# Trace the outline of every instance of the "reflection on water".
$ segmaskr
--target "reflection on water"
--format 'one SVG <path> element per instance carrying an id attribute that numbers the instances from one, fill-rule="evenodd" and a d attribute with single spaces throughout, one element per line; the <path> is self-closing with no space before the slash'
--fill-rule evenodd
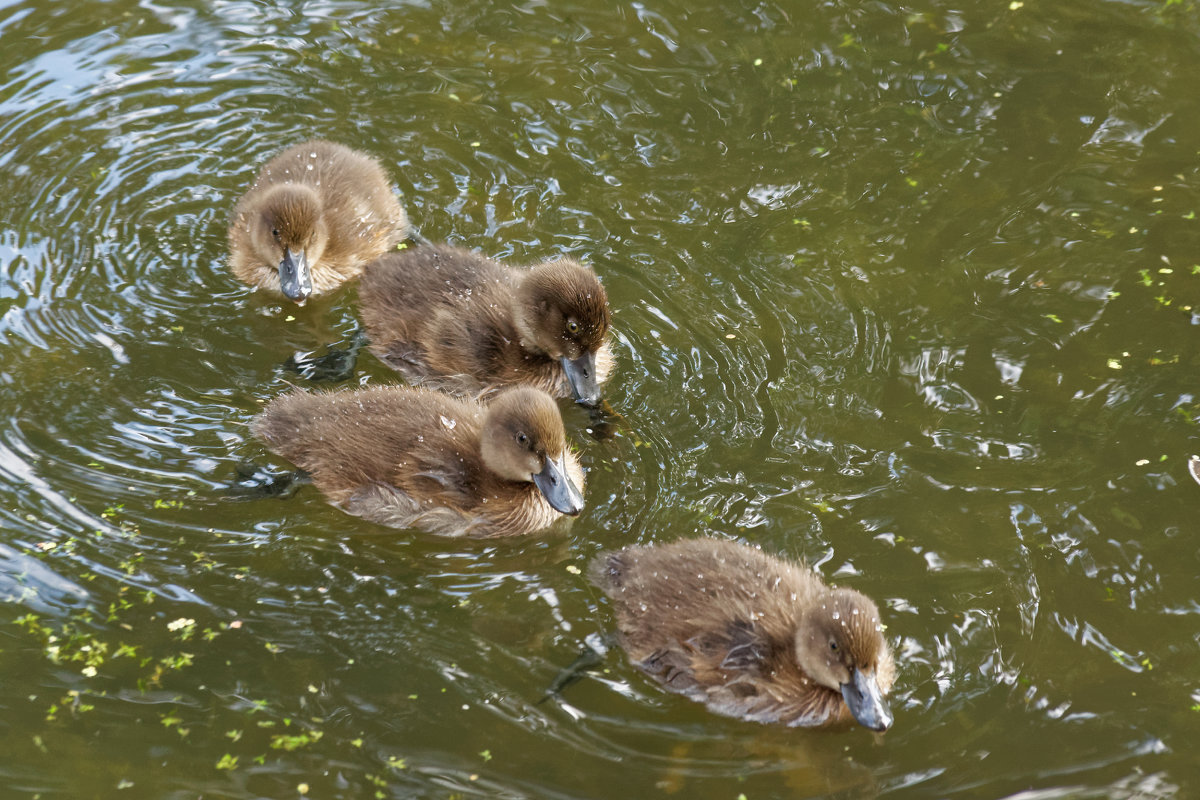
<path id="1" fill-rule="evenodd" d="M 117 2 L 58 5 L 16 1 L 0 7 L 0 397 L 8 413 L 0 433 L 0 666 L 6 787 L 45 797 L 135 796 L 648 797 L 1185 797 L 1200 784 L 1190 751 L 1197 704 L 1196 487 L 1186 472 L 1200 417 L 1195 340 L 1200 307 L 1196 9 L 1186 3 L 885 5 L 410 3 L 390 9 L 344 0 L 292 5 Z M 281 467 L 247 436 L 247 420 L 297 378 L 283 363 L 356 331 L 353 289 L 298 309 L 246 291 L 224 269 L 226 214 L 265 157 L 311 135 L 343 141 L 383 161 L 420 233 L 523 263 L 569 252 L 594 264 L 611 297 L 619 367 L 607 393 L 618 421 L 605 439 L 583 409 L 564 406 L 564 419 L 589 473 L 588 509 L 570 530 L 508 543 L 458 542 L 383 530 L 330 509 L 315 492 L 235 503 L 224 492 L 245 460 Z M 734 536 L 811 564 L 880 600 L 900 664 L 894 729 L 884 736 L 785 730 L 724 719 L 656 688 L 614 650 L 590 676 L 539 704 L 557 674 L 612 627 L 610 608 L 584 576 L 599 550 L 698 535 Z M 363 355 L 357 381 L 392 382 L 394 374 Z"/>

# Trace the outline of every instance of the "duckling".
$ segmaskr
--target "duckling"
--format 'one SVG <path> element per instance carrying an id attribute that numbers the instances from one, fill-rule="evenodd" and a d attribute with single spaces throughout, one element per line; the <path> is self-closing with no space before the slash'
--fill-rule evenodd
<path id="1" fill-rule="evenodd" d="M 330 291 L 358 275 L 363 265 L 403 241 L 408 234 L 408 220 L 379 161 L 345 146 L 322 140 L 312 140 L 290 147 L 269 160 L 235 208 L 229 228 L 230 267 L 235 276 L 247 284 L 279 293 L 301 304 L 311 295 Z"/>
<path id="2" fill-rule="evenodd" d="M 885 698 L 895 679 L 895 665 L 890 648 L 882 635 L 878 608 L 868 597 L 852 589 L 826 586 L 815 572 L 733 541 L 704 538 L 657 546 L 631 547 L 601 555 L 590 565 L 590 578 L 614 601 L 619 639 L 636 665 L 670 690 L 702 702 L 717 713 L 762 722 L 780 722 L 790 726 L 819 727 L 854 719 L 871 730 L 885 731 L 894 719 Z"/>
<path id="3" fill-rule="evenodd" d="M 365 268 L 359 291 L 360 310 L 374 353 L 413 383 L 425 382 L 456 394 L 486 393 L 511 383 L 531 384 L 559 398 L 573 397 L 582 404 L 595 407 L 600 401 L 600 386 L 612 371 L 613 355 L 607 337 L 611 319 L 606 292 L 593 271 L 567 257 L 525 269 L 509 268 L 475 252 L 446 245 L 426 245 L 387 254 Z"/>
<path id="4" fill-rule="evenodd" d="M 310 393 L 298 390 L 274 399 L 251 423 L 251 432 L 276 452 L 310 473 L 312 482 L 333 503 L 350 514 L 393 527 L 416 528 L 441 535 L 485 538 L 525 534 L 549 526 L 564 514 L 574 516 L 583 510 L 583 473 L 575 456 L 568 448 L 561 416 L 554 398 L 532 387 L 516 387 L 501 393 L 486 407 L 473 400 L 457 399 L 429 389 L 388 386 L 346 392 Z"/>

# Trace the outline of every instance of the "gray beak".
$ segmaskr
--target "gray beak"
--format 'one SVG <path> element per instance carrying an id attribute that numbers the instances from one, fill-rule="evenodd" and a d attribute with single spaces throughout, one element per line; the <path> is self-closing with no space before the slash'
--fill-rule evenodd
<path id="1" fill-rule="evenodd" d="M 879 687 L 874 673 L 856 669 L 851 672 L 851 680 L 841 685 L 841 693 L 849 709 L 857 721 L 865 727 L 875 731 L 885 731 L 893 724 L 893 715 Z"/>
<path id="2" fill-rule="evenodd" d="M 533 482 L 553 508 L 562 513 L 573 516 L 577 515 L 584 509 L 584 500 L 579 490 L 570 479 L 565 470 L 565 454 L 557 462 L 547 457 L 542 471 L 532 476 Z"/>
<path id="3" fill-rule="evenodd" d="M 594 352 L 586 352 L 577 359 L 571 360 L 564 356 L 560 360 L 576 399 L 580 404 L 591 407 L 598 405 L 600 398 L 600 390 L 596 375 L 595 356 Z"/>
<path id="4" fill-rule="evenodd" d="M 279 265 L 279 276 L 281 289 L 284 295 L 295 302 L 302 303 L 312 294 L 313 289 L 311 273 L 305 251 L 294 252 L 289 247 Z"/>

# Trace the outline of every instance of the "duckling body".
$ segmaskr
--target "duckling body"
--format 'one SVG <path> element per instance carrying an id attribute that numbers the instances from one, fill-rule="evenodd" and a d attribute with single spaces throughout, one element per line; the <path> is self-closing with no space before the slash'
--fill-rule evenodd
<path id="1" fill-rule="evenodd" d="M 555 401 L 540 390 L 523 387 L 502 392 L 486 407 L 474 401 L 458 399 L 428 389 L 388 386 L 347 392 L 309 393 L 298 390 L 274 399 L 251 423 L 251 432 L 276 452 L 311 474 L 312 482 L 330 501 L 349 513 L 388 526 L 421 529 L 436 534 L 485 538 L 523 534 L 546 527 L 566 514 L 575 515 L 582 510 L 583 471 L 567 445 L 561 417 Z"/>
<path id="2" fill-rule="evenodd" d="M 459 394 L 481 394 L 509 384 L 529 384 L 560 398 L 573 397 L 585 405 L 597 405 L 601 386 L 612 370 L 613 356 L 607 337 L 611 318 L 605 290 L 591 270 L 568 258 L 525 269 L 510 268 L 472 251 L 445 245 L 427 245 L 389 253 L 366 267 L 359 291 L 360 310 L 374 353 L 413 383 L 425 383 Z"/>
<path id="3" fill-rule="evenodd" d="M 717 713 L 756 721 L 815 727 L 854 720 L 875 731 L 889 728 L 893 718 L 884 698 L 894 682 L 895 666 L 891 650 L 882 635 L 877 606 L 865 596 L 851 589 L 827 587 L 815 572 L 732 541 L 704 538 L 657 546 L 627 548 L 600 555 L 589 568 L 592 579 L 613 600 L 620 639 L 635 664 L 670 690 L 702 702 Z"/>
<path id="4" fill-rule="evenodd" d="M 303 302 L 309 295 L 329 292 L 359 274 L 364 264 L 399 244 L 408 234 L 408 219 L 391 188 L 385 171 L 375 159 L 345 146 L 322 140 L 312 140 L 290 147 L 269 160 L 234 209 L 228 233 L 231 272 L 243 282 Z"/>

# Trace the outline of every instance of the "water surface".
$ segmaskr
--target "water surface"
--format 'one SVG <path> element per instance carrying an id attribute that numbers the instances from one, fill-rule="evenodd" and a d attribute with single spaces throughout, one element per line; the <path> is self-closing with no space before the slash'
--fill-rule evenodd
<path id="1" fill-rule="evenodd" d="M 1185 470 L 1198 441 L 1200 178 L 1200 24 L 1194 2 L 923 3 L 415 2 L 384 9 L 363 2 L 24 2 L 0 8 L 0 582 L 1 783 L 7 795 L 51 797 L 685 797 L 1188 798 L 1200 790 L 1193 743 L 1200 726 L 1197 514 L 1200 492 Z M 467 543 L 383 529 L 334 511 L 310 488 L 287 500 L 227 502 L 221 490 L 244 458 L 276 464 L 245 430 L 260 405 L 298 380 L 278 365 L 355 330 L 353 288 L 299 310 L 245 290 L 224 269 L 226 216 L 263 159 L 310 135 L 358 146 L 383 161 L 421 234 L 522 263 L 569 253 L 595 264 L 613 303 L 619 366 L 607 396 L 627 423 L 612 440 L 593 441 L 583 411 L 563 406 L 589 476 L 588 509 L 569 530 L 509 542 Z M 600 673 L 539 704 L 556 673 L 613 624 L 609 606 L 582 574 L 601 549 L 703 535 L 734 537 L 809 563 L 879 600 L 901 664 L 889 734 L 799 732 L 721 718 L 657 688 L 614 652 Z M 366 355 L 358 380 L 389 383 L 395 376 Z"/>

